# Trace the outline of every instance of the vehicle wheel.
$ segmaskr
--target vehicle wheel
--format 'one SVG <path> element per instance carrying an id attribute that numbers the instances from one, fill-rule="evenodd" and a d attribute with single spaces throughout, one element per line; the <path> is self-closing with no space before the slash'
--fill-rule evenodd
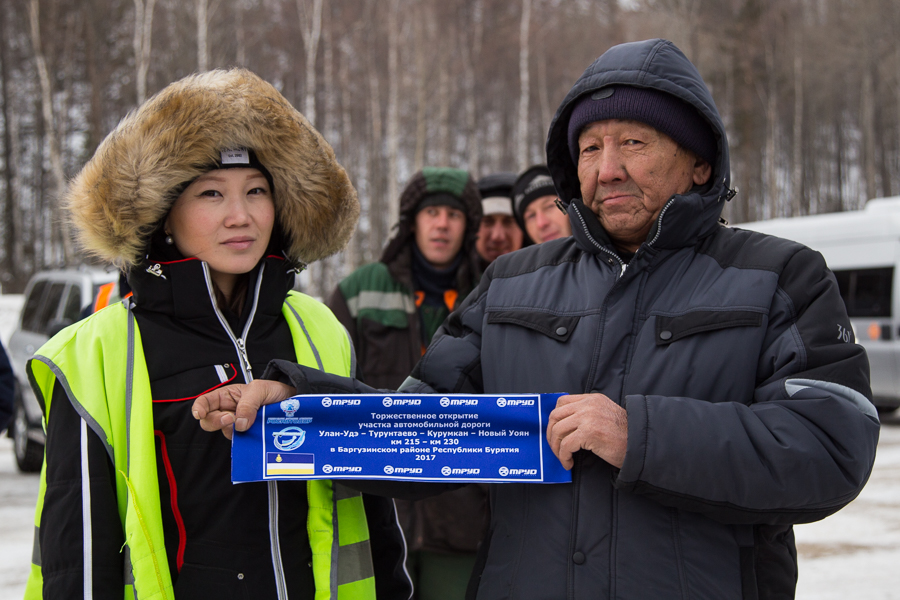
<path id="1" fill-rule="evenodd" d="M 28 437 L 28 422 L 26 412 L 20 400 L 15 407 L 15 413 L 11 429 L 14 442 L 14 451 L 18 469 L 23 472 L 37 472 L 41 470 L 43 460 L 44 446 Z"/>

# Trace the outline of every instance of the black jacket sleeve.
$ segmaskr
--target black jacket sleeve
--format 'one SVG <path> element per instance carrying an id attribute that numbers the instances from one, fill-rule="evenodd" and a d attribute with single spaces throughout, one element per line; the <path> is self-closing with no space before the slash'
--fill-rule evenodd
<path id="1" fill-rule="evenodd" d="M 50 599 L 84 597 L 85 579 L 90 580 L 94 598 L 122 598 L 124 585 L 123 532 L 117 509 L 113 465 L 102 441 L 86 424 L 70 402 L 61 385 L 57 383 L 54 388 L 47 428 L 45 476 L 46 486 L 35 557 L 39 557 L 43 579 L 43 598 Z"/>

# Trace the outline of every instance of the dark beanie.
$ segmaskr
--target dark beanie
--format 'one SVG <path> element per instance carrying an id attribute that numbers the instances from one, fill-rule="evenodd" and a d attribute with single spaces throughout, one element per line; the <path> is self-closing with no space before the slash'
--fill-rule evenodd
<path id="1" fill-rule="evenodd" d="M 524 230 L 524 214 L 529 204 L 539 198 L 546 196 L 558 196 L 547 165 L 535 165 L 524 171 L 517 179 L 512 190 L 515 216 Z"/>
<path id="2" fill-rule="evenodd" d="M 579 152 L 578 139 L 582 129 L 590 123 L 610 119 L 626 119 L 642 122 L 669 136 L 681 146 L 693 152 L 714 167 L 717 154 L 717 139 L 708 122 L 694 107 L 672 95 L 655 89 L 626 86 L 606 86 L 577 100 L 569 120 L 568 131 L 568 144 L 573 162 L 577 165 Z"/>

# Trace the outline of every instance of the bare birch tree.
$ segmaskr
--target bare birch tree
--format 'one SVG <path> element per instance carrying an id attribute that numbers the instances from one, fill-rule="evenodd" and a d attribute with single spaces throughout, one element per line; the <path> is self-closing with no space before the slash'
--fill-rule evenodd
<path id="1" fill-rule="evenodd" d="M 803 81 L 803 60 L 801 34 L 799 29 L 795 32 L 794 45 L 794 105 L 792 145 L 793 143 L 791 188 L 792 200 L 791 207 L 793 216 L 798 216 L 804 213 L 803 166 Z"/>
<path id="2" fill-rule="evenodd" d="M 41 104 L 44 129 L 48 144 L 52 181 L 50 196 L 51 214 L 59 215 L 59 201 L 66 184 L 60 145 L 60 133 L 57 126 L 53 103 L 53 94 L 46 59 L 41 41 L 39 0 L 29 0 L 29 16 L 32 46 L 41 90 Z M 58 231 L 62 243 L 63 261 L 66 265 L 75 256 L 67 221 L 60 219 L 52 219 L 50 223 L 51 239 L 58 238 L 54 233 Z"/>
<path id="3" fill-rule="evenodd" d="M 304 112 L 307 119 L 315 126 L 316 120 L 316 61 L 321 31 L 322 0 L 312 0 L 313 4 L 310 15 L 306 0 L 296 0 L 300 21 L 300 28 L 304 42 L 305 54 L 305 93 Z"/>
<path id="4" fill-rule="evenodd" d="M 391 0 L 388 9 L 388 93 L 387 116 L 387 130 L 386 134 L 388 166 L 387 183 L 387 209 L 391 220 L 395 219 L 399 212 L 399 102 L 400 75 L 399 70 L 399 57 L 400 31 L 399 22 L 400 0 Z"/>
<path id="5" fill-rule="evenodd" d="M 197 25 L 197 59 L 198 71 L 202 72 L 209 70 L 209 51 L 207 38 L 208 30 L 208 0 L 195 0 L 195 4 Z"/>
<path id="6" fill-rule="evenodd" d="M 522 170 L 528 166 L 528 154 L 529 111 L 530 89 L 529 64 L 529 40 L 532 0 L 522 0 L 522 10 L 520 22 L 519 41 L 519 69 L 520 87 L 518 121 L 516 141 L 517 148 L 516 157 L 517 169 Z"/>
<path id="7" fill-rule="evenodd" d="M 150 61 L 153 16 L 156 0 L 134 0 L 135 12 L 135 19 L 133 44 L 135 59 L 136 81 L 136 101 L 139 106 L 147 99 L 147 79 Z"/>

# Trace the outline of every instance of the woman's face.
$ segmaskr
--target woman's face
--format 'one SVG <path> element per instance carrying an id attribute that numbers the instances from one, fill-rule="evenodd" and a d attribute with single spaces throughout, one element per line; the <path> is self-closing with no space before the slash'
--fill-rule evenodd
<path id="1" fill-rule="evenodd" d="M 231 168 L 211 171 L 197 178 L 182 192 L 173 205 L 165 223 L 166 233 L 171 235 L 178 250 L 186 257 L 195 257 L 208 263 L 213 280 L 228 298 L 238 275 L 249 272 L 259 262 L 268 246 L 274 223 L 274 204 L 268 181 L 259 170 L 251 168 Z"/>

